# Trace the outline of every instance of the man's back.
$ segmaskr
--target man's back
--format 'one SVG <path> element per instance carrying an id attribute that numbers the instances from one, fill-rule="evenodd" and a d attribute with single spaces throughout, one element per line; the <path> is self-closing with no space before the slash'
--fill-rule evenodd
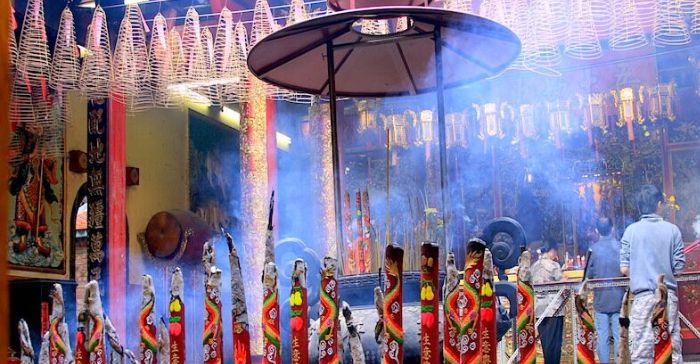
<path id="1" fill-rule="evenodd" d="M 621 241 L 621 249 L 620 266 L 629 266 L 630 274 L 630 290 L 636 294 L 646 291 L 654 291 L 656 287 L 656 281 L 659 274 L 664 274 L 667 287 L 675 291 L 677 286 L 674 274 L 680 272 L 685 266 L 685 257 L 683 251 L 683 244 L 680 231 L 677 226 L 665 221 L 659 216 L 655 214 L 644 215 L 638 222 L 632 224 L 627 228 Z"/>
<path id="2" fill-rule="evenodd" d="M 591 255 L 587 274 L 588 278 L 612 278 L 622 276 L 620 269 L 620 244 L 617 240 L 608 237 L 604 237 L 591 247 Z M 594 307 L 595 311 L 603 313 L 619 313 L 624 293 L 624 288 L 620 287 L 607 287 L 605 288 L 596 288 L 594 291 Z"/>

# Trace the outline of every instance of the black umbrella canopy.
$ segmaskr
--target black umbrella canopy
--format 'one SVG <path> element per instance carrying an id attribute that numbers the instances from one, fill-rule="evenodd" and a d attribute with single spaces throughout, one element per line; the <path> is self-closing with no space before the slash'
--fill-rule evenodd
<path id="1" fill-rule="evenodd" d="M 348 97 L 382 97 L 418 94 L 435 91 L 436 86 L 435 65 L 435 31 L 440 33 L 445 88 L 460 86 L 494 75 L 504 70 L 519 54 L 521 45 L 517 36 L 505 26 L 484 18 L 459 12 L 423 7 L 387 7 L 344 11 L 319 17 L 281 29 L 260 41 L 249 53 L 248 66 L 252 73 L 263 81 L 296 91 L 325 96 L 329 95 L 329 82 L 327 68 L 327 43 L 332 42 L 334 53 L 336 95 Z M 358 24 L 360 20 L 385 19 L 397 19 L 402 17 L 408 18 L 408 30 L 386 35 L 361 34 Z"/>

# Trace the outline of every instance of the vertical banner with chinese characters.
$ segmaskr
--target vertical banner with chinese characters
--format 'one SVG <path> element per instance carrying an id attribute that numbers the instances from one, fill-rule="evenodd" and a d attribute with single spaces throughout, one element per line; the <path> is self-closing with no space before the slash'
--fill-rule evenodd
<path id="1" fill-rule="evenodd" d="M 88 101 L 88 178 L 87 182 L 88 216 L 88 279 L 97 281 L 104 285 L 106 274 L 106 260 L 107 216 L 106 212 L 107 206 L 107 128 L 108 102 L 104 99 L 97 99 Z M 102 286 L 100 292 L 107 292 L 106 287 Z"/>

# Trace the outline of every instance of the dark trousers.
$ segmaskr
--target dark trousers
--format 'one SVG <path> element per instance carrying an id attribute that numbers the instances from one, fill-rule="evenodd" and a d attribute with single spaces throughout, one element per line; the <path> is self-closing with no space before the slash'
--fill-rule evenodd
<path id="1" fill-rule="evenodd" d="M 559 364 L 561 357 L 564 323 L 564 319 L 563 315 L 558 317 L 547 317 L 543 319 L 538 328 L 539 335 L 544 357 L 545 364 Z"/>

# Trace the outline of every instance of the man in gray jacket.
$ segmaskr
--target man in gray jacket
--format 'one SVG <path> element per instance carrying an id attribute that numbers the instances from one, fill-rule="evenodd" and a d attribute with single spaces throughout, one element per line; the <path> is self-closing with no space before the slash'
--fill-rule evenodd
<path id="1" fill-rule="evenodd" d="M 677 226 L 665 221 L 660 215 L 663 208 L 663 195 L 657 187 L 650 185 L 643 185 L 637 197 L 637 205 L 641 216 L 640 220 L 628 226 L 621 240 L 620 271 L 630 277 L 630 290 L 635 295 L 630 316 L 629 341 L 632 363 L 652 363 L 654 352 L 654 336 L 651 320 L 652 311 L 655 301 L 656 280 L 663 273 L 668 291 L 667 312 L 672 339 L 673 350 L 672 363 L 683 363 L 681 347 L 680 326 L 678 311 L 677 283 L 674 274 L 681 272 L 685 265 L 685 258 L 681 233 Z"/>
<path id="2" fill-rule="evenodd" d="M 619 317 L 623 296 L 625 291 L 624 287 L 606 287 L 594 289 L 594 298 L 595 322 L 597 337 L 597 347 L 598 359 L 600 363 L 611 363 L 616 361 L 610 359 L 609 343 L 608 339 L 611 333 L 614 340 L 615 356 L 612 358 L 616 358 L 619 345 Z M 605 216 L 596 220 L 596 230 L 599 235 L 599 240 L 592 246 L 590 258 L 588 265 L 587 278 L 591 279 L 598 278 L 613 278 L 622 276 L 620 272 L 620 242 L 614 238 L 611 220 Z"/>

